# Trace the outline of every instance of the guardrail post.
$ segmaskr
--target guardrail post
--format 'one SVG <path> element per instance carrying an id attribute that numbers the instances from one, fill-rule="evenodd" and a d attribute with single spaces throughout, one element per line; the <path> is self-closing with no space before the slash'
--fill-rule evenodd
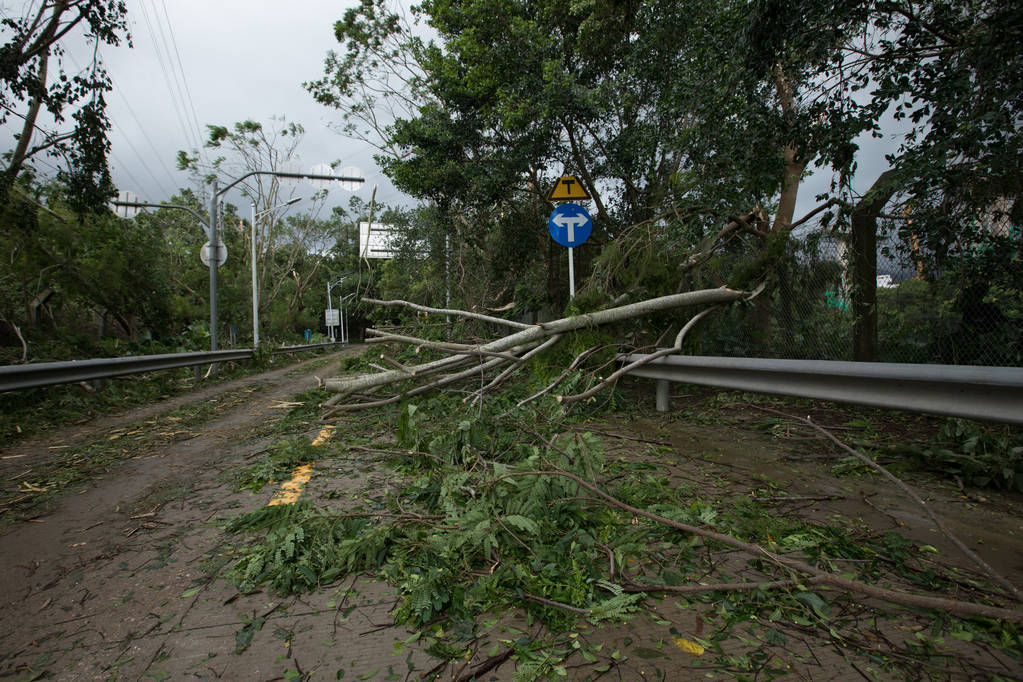
<path id="1" fill-rule="evenodd" d="M 665 412 L 669 411 L 669 381 L 661 379 L 656 381 L 656 411 L 661 412 Z"/>

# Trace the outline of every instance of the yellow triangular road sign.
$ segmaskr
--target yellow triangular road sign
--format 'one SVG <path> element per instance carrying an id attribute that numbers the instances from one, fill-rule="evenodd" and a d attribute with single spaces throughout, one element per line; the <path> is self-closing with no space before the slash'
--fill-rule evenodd
<path id="1" fill-rule="evenodd" d="M 570 201 L 590 199 L 590 195 L 576 177 L 569 175 L 563 175 L 556 182 L 546 197 L 548 201 Z"/>

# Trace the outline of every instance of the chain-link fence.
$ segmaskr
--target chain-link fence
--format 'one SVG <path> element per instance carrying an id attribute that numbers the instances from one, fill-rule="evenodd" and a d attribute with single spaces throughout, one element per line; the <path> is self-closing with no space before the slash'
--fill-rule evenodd
<path id="1" fill-rule="evenodd" d="M 913 240 L 890 235 L 879 240 L 877 268 L 878 361 L 887 362 L 1011 366 L 1023 366 L 1023 294 L 1019 280 L 1022 253 L 1019 227 L 1002 220 L 985 228 L 998 239 L 966 247 L 958 257 L 959 267 L 934 268 Z M 845 237 L 832 232 L 815 230 L 793 234 L 770 291 L 746 306 L 735 306 L 708 322 L 690 352 L 709 355 L 835 360 L 853 360 L 853 314 L 851 302 L 852 274 Z M 1001 269 L 989 268 L 990 255 L 998 255 Z M 992 254 L 991 250 L 1008 248 L 1012 252 Z"/>

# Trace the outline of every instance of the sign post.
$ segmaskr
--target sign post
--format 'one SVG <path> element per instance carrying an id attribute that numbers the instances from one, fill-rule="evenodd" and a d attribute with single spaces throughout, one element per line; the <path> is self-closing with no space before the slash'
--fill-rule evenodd
<path id="1" fill-rule="evenodd" d="M 325 310 L 325 323 L 332 341 L 336 341 L 336 334 L 335 329 L 340 326 L 339 317 L 339 310 L 337 309 L 329 308 Z"/>
<path id="2" fill-rule="evenodd" d="M 589 237 L 592 231 L 592 220 L 585 208 L 578 204 L 572 203 L 565 203 L 556 207 L 549 217 L 548 224 L 549 232 L 554 241 L 563 246 L 568 247 L 569 267 L 569 286 L 570 298 L 574 298 L 575 293 L 574 278 L 574 255 L 573 248 L 585 242 Z"/>

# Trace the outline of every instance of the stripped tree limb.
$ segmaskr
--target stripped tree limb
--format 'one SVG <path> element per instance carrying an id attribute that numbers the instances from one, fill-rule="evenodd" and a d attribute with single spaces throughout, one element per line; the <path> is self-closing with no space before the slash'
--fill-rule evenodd
<path id="1" fill-rule="evenodd" d="M 430 383 L 412 389 L 407 392 L 376 401 L 371 402 L 336 405 L 323 416 L 327 417 L 343 411 L 352 411 L 388 405 L 465 379 L 484 374 L 488 371 L 496 368 L 509 361 L 502 356 L 477 365 L 454 374 L 448 375 Z M 526 344 L 515 349 L 520 351 L 532 347 L 536 344 Z"/>
<path id="2" fill-rule="evenodd" d="M 564 404 L 571 404 L 591 397 L 615 382 L 622 376 L 636 368 L 663 356 L 680 353 L 683 341 L 686 334 L 699 320 L 720 307 L 714 306 L 694 315 L 680 331 L 676 338 L 673 346 L 650 354 L 641 359 L 624 366 L 614 372 L 605 379 L 584 392 L 574 395 L 557 397 L 558 402 Z"/>
<path id="3" fill-rule="evenodd" d="M 400 342 L 422 347 L 445 351 L 470 350 L 478 348 L 479 344 L 443 342 L 432 341 L 411 336 L 395 334 L 370 327 L 366 329 L 365 333 L 374 337 L 366 340 L 367 344 L 394 342 Z"/>
<path id="4" fill-rule="evenodd" d="M 734 301 L 749 296 L 749 293 L 721 287 L 659 297 L 623 306 L 565 318 L 525 328 L 520 331 L 481 345 L 478 350 L 488 352 L 502 352 L 517 347 L 532 345 L 554 335 L 615 322 L 689 305 L 714 305 Z M 386 385 L 407 379 L 407 373 L 395 370 L 376 374 L 348 377 L 335 377 L 326 379 L 324 385 L 327 390 L 344 395 L 365 390 L 373 387 Z M 463 356 L 445 358 L 434 362 L 407 368 L 418 376 L 429 372 L 440 371 L 462 366 L 471 360 Z"/>
<path id="5" fill-rule="evenodd" d="M 414 373 L 410 370 L 403 364 L 385 354 L 380 354 L 380 359 L 397 368 L 402 371 L 407 372 L 410 376 L 414 376 Z"/>
<path id="6" fill-rule="evenodd" d="M 992 567 L 963 543 L 932 510 L 914 490 L 884 467 L 838 439 L 830 432 L 809 419 L 789 414 L 770 408 L 750 405 L 756 409 L 778 415 L 807 425 L 825 436 L 843 450 L 881 474 L 923 509 L 946 538 L 950 541 L 969 559 L 994 581 L 1004 588 L 1019 601 L 1023 601 L 1023 595 L 1018 588 L 1001 575 Z"/>
<path id="7" fill-rule="evenodd" d="M 374 374 L 360 375 L 353 377 L 329 378 L 324 381 L 324 389 L 340 393 L 339 399 L 349 394 L 391 384 L 408 378 L 408 374 L 404 371 L 390 370 Z M 472 358 L 465 356 L 453 356 L 414 366 L 409 369 L 421 377 L 437 372 L 444 371 L 461 367 L 472 362 Z M 333 404 L 334 398 L 327 402 Z"/>
<path id="8" fill-rule="evenodd" d="M 669 592 L 677 594 L 695 594 L 718 591 L 734 591 L 763 590 L 792 587 L 798 584 L 796 580 L 779 580 L 767 582 L 725 583 L 709 584 L 685 585 L 648 585 L 631 583 L 624 586 L 623 591 L 629 593 Z M 814 577 L 802 581 L 803 584 L 814 584 L 824 582 L 820 577 Z"/>
<path id="9" fill-rule="evenodd" d="M 534 326 L 501 318 L 455 309 L 441 309 L 424 306 L 401 300 L 394 300 L 386 301 L 368 298 L 363 298 L 361 302 L 388 307 L 393 306 L 403 306 L 419 311 L 433 314 L 457 316 L 503 325 L 519 329 L 527 329 Z"/>
<path id="10" fill-rule="evenodd" d="M 502 383 L 525 362 L 540 353 L 556 344 L 562 337 L 561 335 L 554 335 L 548 339 L 543 343 L 525 354 L 512 366 L 506 369 L 488 384 L 480 389 L 477 393 L 477 397 L 482 396 L 483 393 L 497 387 Z"/>
<path id="11" fill-rule="evenodd" d="M 811 576 L 815 582 L 905 606 L 929 609 L 966 616 L 991 618 L 1019 623 L 1023 623 L 1023 610 L 1016 610 L 927 595 L 913 594 L 875 586 L 827 572 L 803 561 L 774 553 L 757 544 L 749 543 L 715 531 L 679 522 L 628 504 L 609 495 L 595 485 L 572 473 L 561 469 L 552 469 L 543 471 L 511 472 L 497 478 L 491 483 L 496 483 L 503 479 L 526 476 L 559 476 L 568 478 L 595 495 L 597 500 L 609 506 L 616 507 L 660 524 L 733 547 L 756 558 L 763 558 L 780 567 Z"/>
<path id="12" fill-rule="evenodd" d="M 366 333 L 376 333 L 380 336 L 367 340 L 368 344 L 377 343 L 400 342 L 415 344 L 417 353 L 424 347 L 457 355 L 496 357 L 501 357 L 508 360 L 517 362 L 520 358 L 504 353 L 481 351 L 479 344 L 469 344 L 433 342 L 403 335 L 394 335 L 369 328 Z"/>
<path id="13" fill-rule="evenodd" d="M 587 357 L 600 348 L 598 347 L 591 347 L 579 353 L 570 365 L 552 382 L 548 386 L 536 393 L 518 402 L 516 407 L 521 407 L 530 402 L 541 397 L 551 391 L 573 371 L 577 368 L 580 363 Z"/>

